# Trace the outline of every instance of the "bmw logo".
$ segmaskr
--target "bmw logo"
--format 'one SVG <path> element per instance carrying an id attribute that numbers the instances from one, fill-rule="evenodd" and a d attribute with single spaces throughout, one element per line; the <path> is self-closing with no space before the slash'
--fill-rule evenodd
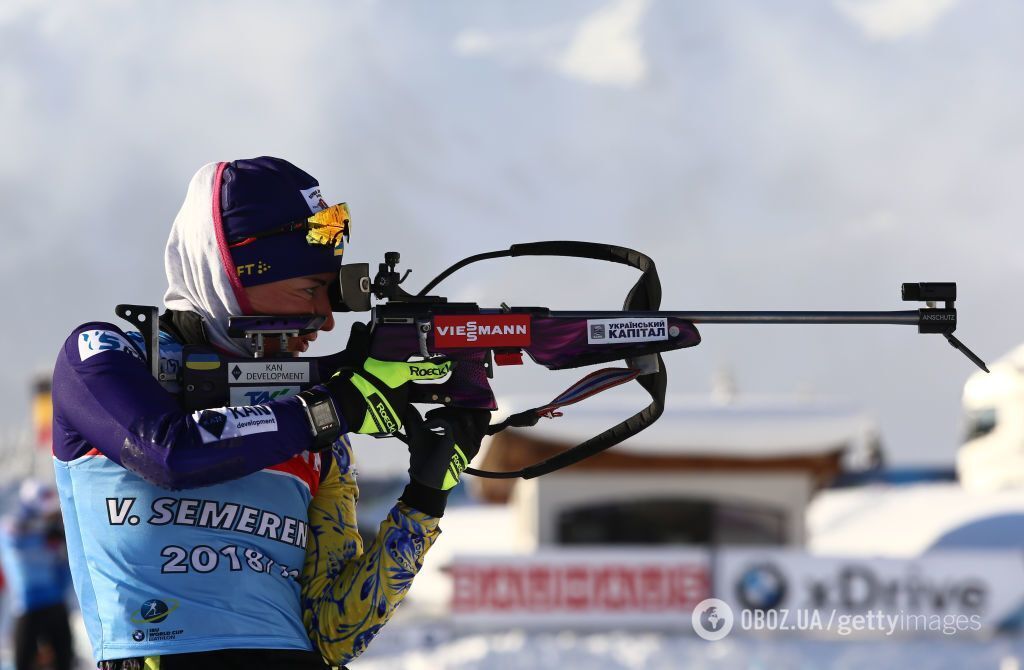
<path id="1" fill-rule="evenodd" d="M 777 608 L 784 601 L 787 591 L 787 585 L 785 577 L 779 568 L 770 563 L 763 563 L 754 565 L 746 569 L 742 574 L 736 585 L 736 596 L 746 609 L 757 610 L 768 610 Z"/>
<path id="2" fill-rule="evenodd" d="M 132 637 L 134 641 L 139 642 L 143 641 L 145 638 L 145 634 L 143 630 L 137 629 L 132 632 Z"/>

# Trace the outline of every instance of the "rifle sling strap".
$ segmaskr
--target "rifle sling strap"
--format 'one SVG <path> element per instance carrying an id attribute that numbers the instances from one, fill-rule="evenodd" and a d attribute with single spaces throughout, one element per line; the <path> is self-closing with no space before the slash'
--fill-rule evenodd
<path id="1" fill-rule="evenodd" d="M 550 458 L 516 471 L 497 472 L 467 468 L 465 472 L 481 477 L 498 479 L 519 478 L 529 479 L 553 472 L 595 455 L 637 434 L 654 423 L 663 414 L 667 380 L 667 374 L 661 355 L 655 354 L 657 365 L 651 373 L 632 368 L 606 368 L 587 375 L 547 405 L 511 415 L 503 422 L 490 427 L 488 433 L 492 435 L 509 427 L 527 427 L 535 425 L 541 416 L 560 417 L 559 407 L 572 404 L 629 381 L 635 380 L 651 395 L 651 402 L 646 408 L 599 434 Z M 478 255 L 449 268 L 419 292 L 425 294 L 444 278 L 468 263 L 491 258 L 525 256 L 558 256 L 584 258 L 625 264 L 640 270 L 642 274 L 625 299 L 623 309 L 630 311 L 654 311 L 660 309 L 661 285 L 653 259 L 639 252 L 620 246 L 574 241 L 553 241 L 512 245 L 508 250 Z"/>

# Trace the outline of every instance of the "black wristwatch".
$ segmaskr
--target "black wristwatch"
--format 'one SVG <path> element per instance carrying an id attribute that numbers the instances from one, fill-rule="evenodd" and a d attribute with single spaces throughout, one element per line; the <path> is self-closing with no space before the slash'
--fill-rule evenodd
<path id="1" fill-rule="evenodd" d="M 304 408 L 310 423 L 314 439 L 314 446 L 313 451 L 322 451 L 330 448 L 341 435 L 341 422 L 330 394 L 323 390 L 316 388 L 301 392 L 297 395 Z"/>

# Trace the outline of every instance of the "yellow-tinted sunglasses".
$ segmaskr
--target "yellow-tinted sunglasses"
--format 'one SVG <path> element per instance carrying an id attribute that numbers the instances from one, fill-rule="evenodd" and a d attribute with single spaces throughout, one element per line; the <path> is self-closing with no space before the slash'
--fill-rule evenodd
<path id="1" fill-rule="evenodd" d="M 333 247 L 335 256 L 342 256 L 344 252 L 344 243 L 350 236 L 350 215 L 346 203 L 341 203 L 326 208 L 314 214 L 306 219 L 307 231 L 306 238 L 307 244 Z"/>

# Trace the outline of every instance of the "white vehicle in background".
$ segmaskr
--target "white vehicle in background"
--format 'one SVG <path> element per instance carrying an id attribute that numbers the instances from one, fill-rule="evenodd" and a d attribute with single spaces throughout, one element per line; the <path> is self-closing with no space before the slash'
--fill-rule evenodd
<path id="1" fill-rule="evenodd" d="M 966 425 L 964 443 L 957 455 L 957 474 L 962 485 L 967 491 L 978 492 L 993 491 L 1024 486 L 1024 344 L 992 363 L 991 374 L 976 372 L 965 383 L 963 398 Z"/>

